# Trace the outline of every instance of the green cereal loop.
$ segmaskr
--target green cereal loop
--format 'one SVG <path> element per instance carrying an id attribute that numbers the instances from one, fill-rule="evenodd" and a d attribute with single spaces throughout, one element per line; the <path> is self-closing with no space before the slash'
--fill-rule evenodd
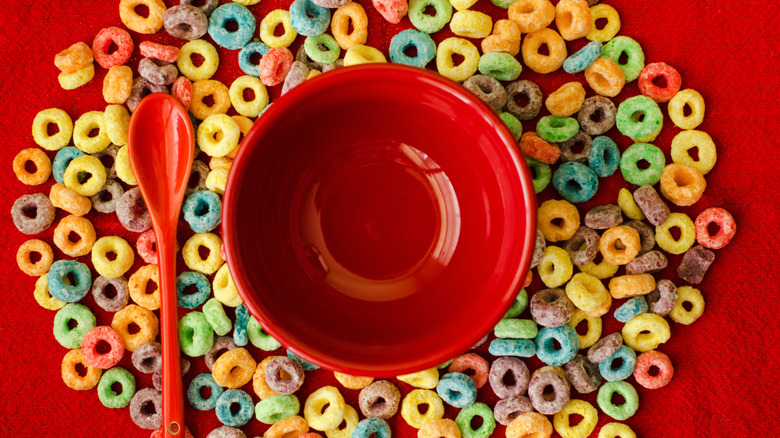
<path id="1" fill-rule="evenodd" d="M 651 144 L 645 143 L 635 143 L 624 151 L 620 161 L 620 168 L 624 178 L 628 182 L 639 186 L 644 185 L 654 185 L 660 180 L 665 164 L 665 157 L 662 151 L 657 147 Z M 649 163 L 649 167 L 645 169 L 640 169 L 637 164 L 642 161 Z"/>
<path id="2" fill-rule="evenodd" d="M 457 416 L 455 421 L 459 428 L 463 438 L 488 438 L 494 430 L 496 425 L 495 419 L 492 411 L 490 407 L 483 402 L 477 402 L 461 410 Z M 480 416 L 483 420 L 482 425 L 476 430 L 471 429 L 471 422 L 474 416 Z"/>
<path id="3" fill-rule="evenodd" d="M 104 406 L 110 408 L 122 408 L 128 405 L 136 391 L 136 384 L 134 376 L 124 368 L 118 367 L 114 367 L 104 372 L 98 384 L 97 391 L 99 399 Z M 115 393 L 112 389 L 113 383 L 119 383 L 122 388 L 119 394 Z"/>
<path id="4" fill-rule="evenodd" d="M 268 397 L 258 402 L 255 408 L 255 415 L 257 420 L 266 424 L 273 424 L 285 418 L 293 416 L 298 414 L 300 410 L 300 404 L 298 398 L 294 395 L 279 395 Z"/>
<path id="5" fill-rule="evenodd" d="M 205 315 L 200 312 L 190 312 L 181 319 L 178 326 L 180 347 L 182 351 L 190 357 L 195 357 L 202 356 L 208 352 L 212 346 L 214 341 L 214 332 L 208 322 Z"/>
<path id="6" fill-rule="evenodd" d="M 508 9 L 516 0 L 491 0 L 493 4 L 504 9 Z"/>
<path id="7" fill-rule="evenodd" d="M 533 320 L 527 319 L 518 319 L 511 318 L 507 319 L 503 319 L 495 326 L 494 331 L 495 336 L 499 338 L 518 339 L 534 339 L 538 334 L 538 329 L 537 325 Z"/>
<path id="8" fill-rule="evenodd" d="M 536 131 L 539 136 L 546 141 L 559 143 L 567 141 L 579 132 L 579 123 L 575 118 L 569 117 L 558 117 L 550 115 L 541 118 L 538 122 L 536 127 Z"/>
<path id="9" fill-rule="evenodd" d="M 599 390 L 597 400 L 598 405 L 604 413 L 616 420 L 622 421 L 627 419 L 634 415 L 638 408 L 638 395 L 635 389 L 630 383 L 623 381 L 605 382 Z M 616 406 L 611 400 L 614 393 L 620 394 L 626 401 L 620 406 Z"/>
<path id="10" fill-rule="evenodd" d="M 544 190 L 549 184 L 552 178 L 552 171 L 549 165 L 534 159 L 526 156 L 525 159 L 532 173 L 534 190 L 537 194 Z"/>
<path id="11" fill-rule="evenodd" d="M 526 291 L 523 287 L 518 294 L 515 301 L 507 312 L 503 318 L 514 318 L 519 316 L 527 308 L 528 304 L 528 296 Z"/>
<path id="12" fill-rule="evenodd" d="M 80 348 L 82 340 L 88 331 L 96 326 L 96 318 L 89 308 L 81 304 L 75 303 L 71 303 L 66 305 L 55 314 L 53 328 L 53 333 L 56 340 L 64 347 L 70 349 Z M 73 329 L 68 328 L 68 324 L 70 320 L 75 320 L 77 324 Z"/>
<path id="13" fill-rule="evenodd" d="M 221 336 L 226 335 L 232 328 L 232 323 L 230 319 L 226 314 L 223 305 L 215 298 L 210 298 L 203 306 L 203 314 L 215 333 Z"/>
<path id="14" fill-rule="evenodd" d="M 489 52 L 481 56 L 478 64 L 478 68 L 481 74 L 493 77 L 498 80 L 503 81 L 513 81 L 518 78 L 522 71 L 522 64 L 511 54 L 499 52 Z"/>
<path id="15" fill-rule="evenodd" d="M 517 141 L 519 140 L 522 134 L 522 125 L 520 121 L 513 115 L 506 112 L 499 113 L 499 117 L 506 125 Z"/>
<path id="16" fill-rule="evenodd" d="M 411 0 L 409 3 L 408 14 L 410 21 L 418 30 L 429 34 L 437 32 L 443 28 L 448 24 L 452 16 L 452 7 L 448 0 Z M 436 12 L 434 17 L 423 13 L 428 6 L 432 6 Z"/>
<path id="17" fill-rule="evenodd" d="M 281 347 L 281 344 L 272 337 L 264 332 L 263 328 L 255 318 L 251 316 L 247 325 L 247 332 L 249 340 L 254 346 L 264 351 L 272 351 Z"/>
<path id="18" fill-rule="evenodd" d="M 438 366 L 437 365 L 437 369 L 445 369 L 449 367 L 454 361 L 454 359 L 451 359 Z"/>
<path id="19" fill-rule="evenodd" d="M 629 37 L 623 36 L 617 36 L 603 46 L 602 57 L 606 58 L 616 64 L 624 73 L 626 83 L 636 80 L 641 73 L 645 65 L 645 56 L 641 47 L 638 42 Z M 619 59 L 624 52 L 627 56 L 627 62 L 623 64 L 618 63 Z"/>
<path id="20" fill-rule="evenodd" d="M 621 133 L 633 139 L 639 139 L 656 133 L 661 129 L 663 122 L 663 115 L 657 103 L 647 96 L 638 95 L 627 99 L 618 106 L 616 117 L 616 125 Z"/>
<path id="21" fill-rule="evenodd" d="M 309 36 L 305 39 L 304 46 L 305 52 L 310 59 L 318 63 L 329 64 L 334 62 L 338 59 L 341 49 L 334 37 L 328 34 L 323 34 L 318 36 Z M 328 50 L 322 50 L 319 46 L 323 46 Z"/>

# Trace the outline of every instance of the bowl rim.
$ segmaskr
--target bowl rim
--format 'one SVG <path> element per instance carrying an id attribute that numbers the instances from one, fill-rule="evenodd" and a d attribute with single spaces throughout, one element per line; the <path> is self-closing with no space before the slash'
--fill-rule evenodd
<path id="1" fill-rule="evenodd" d="M 256 120 L 244 139 L 235 158 L 225 187 L 222 212 L 222 234 L 225 255 L 233 281 L 244 304 L 252 315 L 260 322 L 264 330 L 281 344 L 284 348 L 310 363 L 329 369 L 353 375 L 380 377 L 393 377 L 433 367 L 468 351 L 483 337 L 491 331 L 513 303 L 520 290 L 520 284 L 529 270 L 536 237 L 536 194 L 533 188 L 531 173 L 517 146 L 517 141 L 495 111 L 475 95 L 460 84 L 429 70 L 400 64 L 371 63 L 340 68 L 327 74 L 319 75 L 294 88 L 274 101 Z M 427 357 L 404 361 L 403 365 L 387 366 L 365 363 L 361 364 L 332 357 L 325 358 L 314 356 L 287 339 L 282 330 L 266 320 L 263 310 L 251 299 L 247 300 L 248 291 L 255 289 L 247 280 L 246 269 L 237 261 L 239 257 L 232 248 L 240 246 L 236 216 L 230 215 L 238 193 L 236 189 L 241 183 L 241 177 L 249 169 L 243 158 L 249 154 L 249 143 L 259 144 L 263 133 L 274 127 L 274 121 L 300 104 L 304 104 L 307 96 L 334 86 L 348 86 L 355 75 L 389 74 L 401 76 L 412 75 L 421 76 L 440 91 L 456 95 L 460 99 L 469 101 L 480 116 L 491 118 L 511 161 L 510 165 L 520 178 L 518 191 L 522 193 L 526 215 L 523 246 L 518 268 L 508 288 L 511 299 L 496 308 L 494 312 L 482 319 L 484 323 L 474 329 L 473 336 L 454 339 L 449 344 L 436 346 Z"/>

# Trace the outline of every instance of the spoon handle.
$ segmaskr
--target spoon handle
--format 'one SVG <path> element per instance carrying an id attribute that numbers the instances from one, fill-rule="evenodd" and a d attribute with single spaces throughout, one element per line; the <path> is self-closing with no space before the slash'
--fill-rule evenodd
<path id="1" fill-rule="evenodd" d="M 156 241 L 159 265 L 159 277 L 161 292 L 161 304 L 160 315 L 162 354 L 162 383 L 163 429 L 165 438 L 177 438 L 183 436 L 184 424 L 183 396 L 178 329 L 177 297 L 175 280 L 176 276 L 176 263 L 174 243 L 176 236 L 176 226 L 174 221 L 174 225 L 164 230 L 156 229 Z"/>

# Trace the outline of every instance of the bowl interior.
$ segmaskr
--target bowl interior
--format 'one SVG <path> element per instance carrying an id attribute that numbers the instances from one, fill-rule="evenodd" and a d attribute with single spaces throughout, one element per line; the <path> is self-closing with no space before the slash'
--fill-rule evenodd
<path id="1" fill-rule="evenodd" d="M 343 69 L 318 77 L 277 100 L 257 121 L 234 162 L 226 192 L 224 214 L 225 246 L 233 277 L 246 305 L 270 333 L 301 357 L 329 368 L 360 375 L 390 376 L 436 365 L 470 348 L 493 327 L 513 301 L 530 260 L 535 228 L 534 198 L 528 171 L 515 149 L 515 141 L 493 112 L 462 87 L 427 71 L 406 67 L 369 65 Z"/>

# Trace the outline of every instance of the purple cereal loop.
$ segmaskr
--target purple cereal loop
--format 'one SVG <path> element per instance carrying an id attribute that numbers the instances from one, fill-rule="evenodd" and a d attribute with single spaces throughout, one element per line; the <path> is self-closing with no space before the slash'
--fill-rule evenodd
<path id="1" fill-rule="evenodd" d="M 684 255 L 677 271 L 680 278 L 691 284 L 699 284 L 712 263 L 714 262 L 715 256 L 714 252 L 700 245 L 696 245 L 688 250 Z"/>
<path id="2" fill-rule="evenodd" d="M 281 356 L 275 358 L 268 362 L 265 369 L 265 378 L 266 382 L 270 388 L 280 394 L 287 395 L 292 394 L 300 388 L 304 380 L 304 371 L 301 365 L 297 360 L 285 356 Z M 281 378 L 281 371 L 285 371 L 290 377 L 286 379 Z"/>
<path id="3" fill-rule="evenodd" d="M 312 69 L 321 70 L 325 64 L 312 60 L 308 55 L 305 50 L 305 46 L 303 44 L 296 53 L 295 60 L 303 63 L 307 67 L 311 70 Z"/>
<path id="4" fill-rule="evenodd" d="M 364 416 L 368 418 L 380 418 L 386 420 L 396 414 L 401 398 L 401 394 L 397 387 L 392 383 L 386 380 L 381 380 L 373 382 L 361 390 L 359 394 L 359 407 Z"/>
<path id="5" fill-rule="evenodd" d="M 544 255 L 546 247 L 546 242 L 543 234 L 538 228 L 536 231 L 536 237 L 534 250 L 533 252 L 531 264 L 529 269 L 536 267 L 541 261 Z"/>
<path id="6" fill-rule="evenodd" d="M 533 82 L 526 80 L 521 80 L 510 83 L 505 89 L 507 96 L 507 101 L 505 110 L 522 121 L 530 120 L 536 117 L 540 111 L 543 103 L 543 95 L 538 85 Z M 523 95 L 527 97 L 528 103 L 522 107 L 516 103 L 515 96 Z"/>
<path id="7" fill-rule="evenodd" d="M 158 391 L 162 391 L 162 371 L 160 370 L 152 374 L 152 379 L 153 385 Z M 188 359 L 181 357 L 180 361 L 182 368 L 182 375 L 186 374 L 189 370 L 191 365 Z"/>
<path id="8" fill-rule="evenodd" d="M 563 289 L 544 289 L 534 294 L 530 302 L 530 310 L 532 318 L 538 324 L 545 327 L 557 327 L 565 325 L 569 322 L 574 311 L 574 306 Z"/>
<path id="9" fill-rule="evenodd" d="M 580 267 L 586 265 L 594 260 L 599 251 L 599 247 L 600 237 L 597 232 L 585 226 L 581 226 L 569 240 L 563 243 L 562 248 L 566 250 L 570 258 L 574 265 Z"/>
<path id="10" fill-rule="evenodd" d="M 626 274 L 632 275 L 646 273 L 654 273 L 660 271 L 668 266 L 668 261 L 665 255 L 661 252 L 656 250 L 657 251 L 650 251 L 635 258 L 626 265 Z"/>
<path id="11" fill-rule="evenodd" d="M 587 164 L 591 148 L 592 140 L 591 136 L 587 133 L 581 130 L 568 140 L 558 144 L 561 150 L 561 154 L 560 158 L 562 162 L 577 162 Z M 582 145 L 581 151 L 576 153 L 572 150 L 578 143 Z"/>
<path id="12" fill-rule="evenodd" d="M 199 8 L 208 17 L 219 5 L 219 0 L 205 0 Z M 180 5 L 186 5 L 190 6 L 198 0 L 180 0 Z"/>
<path id="13" fill-rule="evenodd" d="M 638 255 L 641 255 L 653 249 L 656 243 L 654 229 L 646 223 L 641 221 L 633 220 L 625 223 L 625 225 L 634 229 L 637 231 L 640 237 L 640 245 L 641 247 Z"/>
<path id="14" fill-rule="evenodd" d="M 673 308 L 677 300 L 677 294 L 676 287 L 670 280 L 662 279 L 657 282 L 656 289 L 645 296 L 649 307 L 649 311 L 660 316 L 666 316 Z"/>
<path id="15" fill-rule="evenodd" d="M 285 78 L 282 90 L 282 94 L 286 94 L 288 91 L 304 82 L 310 70 L 310 69 L 307 65 L 300 61 L 294 61 L 286 77 Z"/>
<path id="16" fill-rule="evenodd" d="M 491 364 L 488 380 L 493 391 L 500 399 L 503 399 L 521 395 L 526 392 L 530 378 L 530 373 L 528 367 L 521 359 L 513 357 L 500 357 Z M 507 374 L 511 374 L 514 383 L 509 385 L 504 382 L 504 379 Z"/>
<path id="17" fill-rule="evenodd" d="M 104 310 L 110 312 L 115 312 L 120 310 L 128 304 L 129 300 L 129 292 L 127 279 L 123 276 L 113 278 L 109 279 L 99 275 L 93 282 L 92 287 L 92 293 L 95 303 Z M 109 285 L 113 290 L 113 296 L 109 297 Z"/>
<path id="18" fill-rule="evenodd" d="M 112 179 L 108 179 L 103 188 L 96 194 L 90 197 L 93 208 L 100 213 L 114 213 L 116 210 L 116 205 L 118 201 L 124 193 L 124 190 L 120 183 Z"/>
<path id="19" fill-rule="evenodd" d="M 601 384 L 603 380 L 600 374 L 598 366 L 593 363 L 583 356 L 579 354 L 572 360 L 563 366 L 572 385 L 579 393 L 584 394 L 590 393 L 597 390 Z"/>
<path id="20" fill-rule="evenodd" d="M 327 8 L 332 9 L 338 8 L 350 3 L 353 0 L 311 0 L 315 5 Z"/>
<path id="21" fill-rule="evenodd" d="M 507 92 L 498 80 L 490 76 L 484 75 L 474 75 L 463 81 L 463 86 L 479 97 L 484 102 L 495 111 L 500 111 L 507 103 Z"/>
<path id="22" fill-rule="evenodd" d="M 215 339 L 211 348 L 204 356 L 205 363 L 210 372 L 212 371 L 215 363 L 221 355 L 228 351 L 235 349 L 237 346 L 231 337 L 220 336 Z"/>
<path id="23" fill-rule="evenodd" d="M 666 221 L 670 214 L 669 208 L 652 186 L 648 185 L 644 185 L 634 191 L 633 196 L 636 203 L 644 214 L 648 222 L 654 226 L 660 226 Z"/>
<path id="24" fill-rule="evenodd" d="M 585 226 L 595 230 L 605 230 L 613 227 L 622 224 L 623 220 L 621 208 L 614 204 L 607 204 L 605 205 L 600 205 L 592 208 L 585 214 L 584 221 Z"/>
<path id="25" fill-rule="evenodd" d="M 157 93 L 163 93 L 168 94 L 168 88 L 164 85 L 153 84 L 144 78 L 140 76 L 134 79 L 130 95 L 127 100 L 126 104 L 130 111 L 134 111 L 137 106 L 143 98 L 150 94 Z"/>
<path id="26" fill-rule="evenodd" d="M 584 100 L 581 108 L 577 114 L 577 119 L 582 130 L 592 136 L 597 136 L 606 132 L 615 125 L 617 109 L 612 101 L 606 97 L 602 96 L 593 96 Z"/>
<path id="27" fill-rule="evenodd" d="M 138 73 L 152 84 L 161 85 L 169 85 L 173 83 L 178 76 L 178 70 L 176 66 L 168 62 L 158 60 L 149 58 L 144 58 L 139 62 L 138 69 Z"/>
<path id="28" fill-rule="evenodd" d="M 200 8 L 186 4 L 181 4 L 167 9 L 163 16 L 163 22 L 166 32 L 173 37 L 191 41 L 199 38 L 206 34 L 208 29 L 208 19 L 206 13 Z"/>
<path id="29" fill-rule="evenodd" d="M 472 346 L 471 350 L 475 349 L 479 347 L 484 344 L 488 340 L 489 336 L 489 334 L 486 334 L 485 336 L 478 341 L 477 342 L 474 346 Z"/>
<path id="30" fill-rule="evenodd" d="M 120 148 L 120 147 L 114 144 L 111 144 L 103 150 L 99 152 L 90 155 L 94 157 L 99 159 L 106 169 L 107 180 L 112 180 L 117 177 L 116 170 L 116 156 Z M 107 163 L 107 158 L 110 158 L 110 163 L 111 164 Z"/>
<path id="31" fill-rule="evenodd" d="M 239 429 L 227 426 L 222 426 L 213 430 L 208 434 L 206 438 L 247 438 L 244 432 Z"/>
<path id="32" fill-rule="evenodd" d="M 623 339 L 621 333 L 616 332 L 602 338 L 589 348 L 587 353 L 587 357 L 592 363 L 597 364 L 611 357 L 623 344 Z"/>
<path id="33" fill-rule="evenodd" d="M 523 414 L 532 411 L 533 407 L 531 401 L 527 397 L 521 396 L 518 396 L 500 400 L 496 404 L 494 410 L 494 416 L 496 421 L 505 426 L 510 424 L 514 419 Z"/>
<path id="34" fill-rule="evenodd" d="M 13 222 L 17 229 L 24 234 L 31 235 L 39 233 L 47 229 L 53 223 L 55 215 L 55 210 L 53 204 L 47 196 L 41 193 L 21 195 L 14 203 L 11 210 L 11 214 Z"/>
<path id="35" fill-rule="evenodd" d="M 191 171 L 190 178 L 187 188 L 185 190 L 185 199 L 190 195 L 196 191 L 207 189 L 206 180 L 210 171 L 209 167 L 202 161 L 194 159 Z"/>
<path id="36" fill-rule="evenodd" d="M 160 371 L 162 367 L 162 356 L 161 345 L 156 342 L 149 342 L 138 347 L 132 354 L 132 362 L 136 369 L 142 373 L 149 374 Z"/>
<path id="37" fill-rule="evenodd" d="M 124 193 L 117 203 L 116 209 L 116 213 L 119 220 L 126 229 L 130 231 L 139 233 L 147 230 L 151 228 L 152 222 L 150 214 L 146 207 L 141 195 L 139 188 L 135 187 Z"/>
<path id="38" fill-rule="evenodd" d="M 135 393 L 131 400 L 129 407 L 131 419 L 138 426 L 144 429 L 157 429 L 161 427 L 162 423 L 162 401 L 161 392 L 153 388 L 143 388 Z"/>
<path id="39" fill-rule="evenodd" d="M 565 405 L 570 401 L 570 390 L 569 385 L 562 376 L 554 372 L 545 371 L 537 374 L 531 379 L 528 389 L 528 395 L 534 408 L 540 413 L 546 415 L 552 415 L 562 410 Z M 553 392 L 551 400 L 545 397 L 544 391 L 548 386 L 552 386 Z"/>

